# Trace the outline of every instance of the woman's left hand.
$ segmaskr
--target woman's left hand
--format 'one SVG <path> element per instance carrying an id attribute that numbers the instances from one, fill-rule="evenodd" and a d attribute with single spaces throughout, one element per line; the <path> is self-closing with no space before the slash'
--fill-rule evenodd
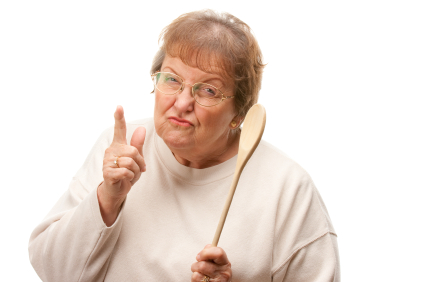
<path id="1" fill-rule="evenodd" d="M 211 245 L 207 245 L 196 257 L 197 262 L 192 265 L 191 269 L 193 273 L 192 277 L 191 282 L 202 282 L 205 276 L 210 277 L 210 282 L 230 282 L 232 277 L 231 263 L 229 261 L 226 254 L 222 248 L 218 247 L 212 247 Z"/>

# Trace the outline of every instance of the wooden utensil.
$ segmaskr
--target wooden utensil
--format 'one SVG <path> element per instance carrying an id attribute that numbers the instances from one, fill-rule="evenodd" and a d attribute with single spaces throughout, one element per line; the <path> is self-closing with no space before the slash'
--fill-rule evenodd
<path id="1" fill-rule="evenodd" d="M 238 182 L 243 169 L 257 147 L 260 141 L 264 131 L 266 120 L 266 115 L 265 108 L 259 104 L 255 104 L 250 109 L 246 115 L 240 138 L 237 161 L 234 177 L 222 213 L 214 238 L 211 246 L 217 246 L 221 234 L 236 188 Z"/>

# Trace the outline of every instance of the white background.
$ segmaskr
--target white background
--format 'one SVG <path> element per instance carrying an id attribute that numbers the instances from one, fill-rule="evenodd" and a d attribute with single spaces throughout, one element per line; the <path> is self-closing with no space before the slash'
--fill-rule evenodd
<path id="1" fill-rule="evenodd" d="M 113 124 L 113 115 L 116 105 L 123 105 L 127 121 L 152 116 L 154 103 L 149 71 L 152 58 L 158 47 L 157 39 L 161 29 L 182 13 L 207 8 L 230 12 L 250 25 L 263 51 L 266 66 L 260 100 L 267 110 L 267 123 L 264 138 L 285 152 L 303 166 L 312 176 L 325 202 L 338 234 L 343 281 L 424 281 L 424 206 L 425 136 L 424 132 L 425 56 L 425 11 L 423 1 L 287 1 L 282 3 L 266 1 L 211 1 L 211 5 L 201 1 L 127 1 L 9 1 L 0 3 L 0 47 L 1 141 L 0 151 L 1 193 L 0 272 L 2 281 L 40 281 L 29 263 L 27 245 L 31 231 L 40 222 L 64 191 L 100 133 Z"/>

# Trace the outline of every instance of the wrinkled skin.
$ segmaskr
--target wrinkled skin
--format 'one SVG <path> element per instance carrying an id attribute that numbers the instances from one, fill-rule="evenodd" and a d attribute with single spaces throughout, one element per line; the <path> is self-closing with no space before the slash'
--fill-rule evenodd
<path id="1" fill-rule="evenodd" d="M 219 247 L 214 247 L 208 244 L 196 257 L 197 262 L 192 265 L 191 269 L 193 273 L 191 280 L 191 282 L 200 282 L 206 276 L 210 277 L 210 282 L 227 282 L 231 281 L 232 275 L 231 265 L 224 250 Z"/>

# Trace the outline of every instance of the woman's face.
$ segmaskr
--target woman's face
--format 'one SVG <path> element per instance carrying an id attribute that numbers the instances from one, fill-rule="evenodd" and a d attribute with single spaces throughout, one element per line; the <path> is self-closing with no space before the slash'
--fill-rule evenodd
<path id="1" fill-rule="evenodd" d="M 188 155 L 210 157 L 222 154 L 228 144 L 228 140 L 230 129 L 230 124 L 235 116 L 234 103 L 234 99 L 227 99 L 219 104 L 211 107 L 205 107 L 196 103 L 192 95 L 191 85 L 201 81 L 212 85 L 222 90 L 225 96 L 230 96 L 234 95 L 232 82 L 227 81 L 217 74 L 211 74 L 185 64 L 179 58 L 171 57 L 167 55 L 163 62 L 161 72 L 170 72 L 176 74 L 189 84 L 184 85 L 184 90 L 173 95 L 165 95 L 157 90 L 155 90 L 155 103 L 154 118 L 155 128 L 157 133 L 174 153 L 179 152 L 187 153 Z"/>

